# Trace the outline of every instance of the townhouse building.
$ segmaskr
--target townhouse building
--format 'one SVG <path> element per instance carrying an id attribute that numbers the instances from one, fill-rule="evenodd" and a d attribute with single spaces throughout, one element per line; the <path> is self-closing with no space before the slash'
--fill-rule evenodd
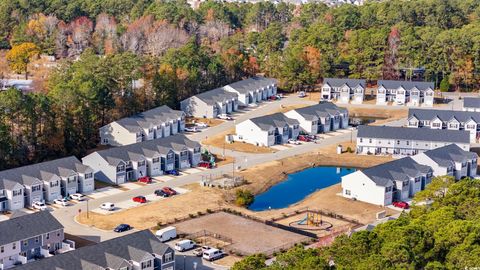
<path id="1" fill-rule="evenodd" d="M 299 123 L 301 131 L 311 135 L 347 128 L 349 121 L 349 117 L 348 110 L 341 108 L 330 102 L 320 102 L 319 104 L 297 109 L 290 110 L 284 114 L 289 118 L 296 119 Z"/>
<path id="2" fill-rule="evenodd" d="M 418 163 L 430 166 L 433 171 L 433 176 L 440 176 L 447 175 L 454 176 L 458 180 L 467 177 L 473 178 L 477 176 L 478 156 L 476 153 L 463 150 L 455 144 L 452 144 L 432 150 L 425 151 L 411 157 Z"/>
<path id="3" fill-rule="evenodd" d="M 362 79 L 352 79 L 330 78 L 325 78 L 323 82 L 321 95 L 324 100 L 332 100 L 337 101 L 341 103 L 347 103 L 351 102 L 356 104 L 360 104 L 363 102 L 365 93 L 366 85 L 366 81 Z"/>
<path id="4" fill-rule="evenodd" d="M 238 101 L 239 105 L 244 106 L 254 103 L 259 103 L 270 98 L 271 96 L 275 96 L 277 93 L 277 82 L 274 78 L 257 77 L 254 77 L 243 80 L 224 86 L 223 89 L 229 92 L 235 93 L 238 97 Z"/>
<path id="5" fill-rule="evenodd" d="M 296 139 L 299 134 L 299 120 L 289 118 L 281 113 L 275 113 L 275 114 L 252 118 L 242 122 L 236 125 L 236 140 L 241 141 L 260 146 L 266 146 L 268 147 L 277 144 L 284 144 L 290 139 Z"/>
<path id="6" fill-rule="evenodd" d="M 141 113 L 112 122 L 104 126 L 99 129 L 101 144 L 106 145 L 118 146 L 131 144 L 144 141 L 167 137 L 184 131 L 185 125 L 185 115 L 182 111 L 174 110 L 165 105 Z"/>
<path id="7" fill-rule="evenodd" d="M 434 99 L 434 82 L 399 81 L 397 80 L 379 80 L 377 83 L 377 98 L 376 103 L 380 105 L 385 105 L 389 102 L 391 102 L 395 105 L 420 106 L 429 107 L 433 107 Z"/>
<path id="8" fill-rule="evenodd" d="M 81 159 L 85 165 L 92 167 L 95 172 L 95 178 L 104 182 L 118 185 L 128 181 L 132 181 L 144 176 L 157 176 L 174 169 L 183 169 L 197 166 L 201 159 L 201 145 L 197 142 L 190 140 L 182 134 L 176 134 L 178 135 L 136 143 L 94 152 Z"/>
<path id="9" fill-rule="evenodd" d="M 470 136 L 470 142 L 474 143 L 478 140 L 480 133 L 480 115 L 476 112 L 462 111 L 442 110 L 409 109 L 407 121 L 407 127 L 414 128 L 444 129 L 453 130 L 464 130 L 469 132 Z"/>
<path id="10" fill-rule="evenodd" d="M 218 88 L 195 95 L 184 100 L 180 102 L 181 109 L 187 116 L 191 116 L 199 118 L 215 118 L 221 114 L 228 114 L 238 110 L 238 103 L 239 105 L 238 97 L 237 93 L 226 91 L 223 86 L 222 88 Z"/>
<path id="11" fill-rule="evenodd" d="M 143 230 L 85 247 L 79 248 L 73 251 L 23 265 L 16 269 L 21 270 L 90 270 L 97 269 L 120 270 L 175 270 L 175 251 L 166 244 L 162 243 L 148 230 Z"/>
<path id="12" fill-rule="evenodd" d="M 414 155 L 425 151 L 434 149 L 454 143 L 465 151 L 469 151 L 470 147 L 469 132 L 461 130 L 451 130 L 415 129 L 404 127 L 376 126 L 359 126 L 356 140 L 357 146 L 357 154 L 392 155 L 405 156 Z"/>
<path id="13" fill-rule="evenodd" d="M 30 263 L 35 264 L 33 260 L 50 257 L 54 254 L 61 253 L 75 249 L 75 243 L 71 241 L 66 241 L 64 237 L 64 227 L 47 211 L 42 211 L 31 214 L 27 214 L 13 218 L 0 222 L 0 270 L 11 268 L 17 265 Z"/>
<path id="14" fill-rule="evenodd" d="M 462 110 L 464 111 L 473 112 L 480 112 L 480 97 L 464 97 L 463 100 L 463 106 Z"/>
<path id="15" fill-rule="evenodd" d="M 74 156 L 68 157 L 40 163 L 7 170 L 0 171 L 0 211 L 11 211 L 31 206 L 35 201 L 43 201 L 50 202 L 63 196 L 67 196 L 74 193 L 88 193 L 94 190 L 94 184 L 93 169 L 84 165 Z"/>
<path id="16" fill-rule="evenodd" d="M 433 170 L 428 166 L 420 164 L 410 157 L 406 157 L 399 159 L 343 176 L 341 181 L 342 191 L 342 196 L 346 198 L 353 199 L 377 205 L 384 206 L 392 204 L 395 201 L 403 201 L 407 200 L 423 189 L 430 183 L 433 175 Z"/>

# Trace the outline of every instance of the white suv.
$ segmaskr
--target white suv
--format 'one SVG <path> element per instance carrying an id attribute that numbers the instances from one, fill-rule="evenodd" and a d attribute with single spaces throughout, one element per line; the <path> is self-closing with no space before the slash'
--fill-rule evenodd
<path id="1" fill-rule="evenodd" d="M 214 248 L 212 248 L 203 252 L 203 259 L 210 261 L 213 261 L 222 258 L 225 254 L 221 250 Z"/>
<path id="2" fill-rule="evenodd" d="M 36 201 L 38 202 L 34 202 L 32 205 L 33 208 L 39 210 L 43 211 L 47 209 L 47 207 L 45 203 L 43 202 Z"/>

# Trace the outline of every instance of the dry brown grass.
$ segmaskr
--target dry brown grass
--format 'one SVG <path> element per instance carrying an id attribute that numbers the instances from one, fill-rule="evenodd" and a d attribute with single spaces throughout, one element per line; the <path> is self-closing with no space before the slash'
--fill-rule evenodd
<path id="1" fill-rule="evenodd" d="M 209 127 L 213 127 L 221 124 L 225 122 L 224 121 L 220 119 L 210 118 L 201 118 L 189 117 L 186 119 L 186 123 L 188 124 L 201 123 L 205 123 L 209 125 Z"/>
<path id="2" fill-rule="evenodd" d="M 283 106 L 277 111 L 276 112 L 286 113 L 286 112 L 296 109 L 303 108 L 311 105 L 307 104 L 296 104 L 294 105 L 285 106 L 281 105 Z"/>
<path id="3" fill-rule="evenodd" d="M 379 120 L 378 120 L 370 125 L 382 125 L 388 122 L 398 120 L 404 118 L 408 116 L 408 108 L 402 107 L 403 108 L 393 109 L 369 108 L 354 107 L 350 107 L 348 110 L 351 117 L 367 117 L 384 118 Z"/>
<path id="4" fill-rule="evenodd" d="M 234 134 L 235 132 L 233 128 L 223 133 L 217 134 L 216 136 L 207 138 L 207 139 L 202 141 L 202 145 L 207 145 L 213 146 L 219 148 L 223 148 L 240 152 L 251 153 L 274 153 L 276 150 L 266 147 L 256 146 L 252 144 L 242 142 L 238 142 L 228 143 L 225 140 L 225 136 L 229 134 Z"/>

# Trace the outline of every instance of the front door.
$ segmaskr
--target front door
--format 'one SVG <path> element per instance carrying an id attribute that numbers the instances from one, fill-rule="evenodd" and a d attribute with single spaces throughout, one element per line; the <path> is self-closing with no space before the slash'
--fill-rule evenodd
<path id="1" fill-rule="evenodd" d="M 126 177 L 128 181 L 134 180 L 134 173 L 132 169 L 131 171 L 127 171 L 126 173 Z"/>

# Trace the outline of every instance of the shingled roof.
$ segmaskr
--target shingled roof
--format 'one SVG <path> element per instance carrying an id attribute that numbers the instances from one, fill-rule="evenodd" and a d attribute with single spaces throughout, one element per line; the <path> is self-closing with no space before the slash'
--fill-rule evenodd
<path id="1" fill-rule="evenodd" d="M 357 79 L 339 78 L 324 78 L 323 84 L 327 84 L 332 87 L 341 87 L 346 84 L 347 85 L 352 88 L 359 86 L 365 88 L 366 84 L 366 80 L 362 79 Z"/>
<path id="2" fill-rule="evenodd" d="M 337 115 L 340 113 L 346 113 L 347 109 L 341 108 L 330 102 L 321 102 L 321 103 L 306 107 L 295 109 L 293 110 L 297 112 L 297 113 L 301 115 L 307 120 L 311 121 L 316 118 L 320 117 L 333 116 Z"/>
<path id="3" fill-rule="evenodd" d="M 410 81 L 388 80 L 380 80 L 376 83 L 378 87 L 382 86 L 386 89 L 397 89 L 401 87 L 405 89 L 406 90 L 413 90 L 411 89 L 416 88 L 420 91 L 424 91 L 429 89 L 434 90 L 434 82 L 428 82 Z"/>
<path id="4" fill-rule="evenodd" d="M 14 242 L 27 239 L 36 236 L 44 234 L 50 232 L 59 230 L 64 228 L 62 224 L 58 221 L 47 211 L 40 211 L 35 213 L 19 216 L 11 219 L 0 222 L 0 246 Z"/>
<path id="5" fill-rule="evenodd" d="M 161 256 L 168 252 L 172 252 L 173 256 L 173 250 L 167 245 L 160 242 L 148 229 L 98 243 L 94 245 L 84 247 L 65 253 L 15 267 L 19 270 L 89 270 L 120 269 L 130 265 L 129 261 L 141 262 L 148 255 L 155 254 Z"/>
<path id="6" fill-rule="evenodd" d="M 236 93 L 230 92 L 221 87 L 222 88 L 218 88 L 211 90 L 195 95 L 195 97 L 196 97 L 204 102 L 208 105 L 214 105 L 217 103 L 222 102 L 226 102 L 233 99 L 238 98 L 238 96 Z"/>
<path id="7" fill-rule="evenodd" d="M 409 157 L 404 157 L 406 158 L 402 158 L 376 166 L 361 171 L 379 186 L 390 186 L 394 184 L 394 181 L 403 181 L 411 179 L 433 171 L 429 166 L 419 164 Z"/>
<path id="8" fill-rule="evenodd" d="M 480 97 L 475 98 L 473 97 L 466 97 L 463 99 L 464 104 L 463 107 L 466 108 L 480 108 Z"/>
<path id="9" fill-rule="evenodd" d="M 423 154 L 427 156 L 435 162 L 441 166 L 447 167 L 450 166 L 454 166 L 453 162 L 462 163 L 479 157 L 476 153 L 463 150 L 455 144 L 451 144 L 446 146 L 431 150 L 425 151 Z"/>
<path id="10" fill-rule="evenodd" d="M 463 130 L 446 130 L 422 128 L 393 127 L 387 126 L 369 126 L 363 125 L 358 127 L 357 138 L 371 138 L 394 139 L 409 140 L 438 142 L 461 143 L 470 143 L 470 132 Z"/>
<path id="11" fill-rule="evenodd" d="M 252 77 L 244 80 L 238 81 L 228 85 L 239 93 L 245 94 L 251 91 L 269 86 L 277 83 L 276 79 L 271 78 L 261 77 L 256 76 L 258 77 Z"/>
<path id="12" fill-rule="evenodd" d="M 273 128 L 278 128 L 282 129 L 287 125 L 299 125 L 299 124 L 298 120 L 289 118 L 287 117 L 282 113 L 274 113 L 276 114 L 267 115 L 250 119 L 250 120 L 263 130 L 267 131 L 272 129 Z"/>
<path id="13" fill-rule="evenodd" d="M 445 110 L 441 110 L 419 109 L 409 109 L 408 118 L 414 117 L 422 121 L 430 121 L 438 117 L 442 121 L 449 121 L 454 118 L 461 122 L 466 122 L 471 119 L 480 124 L 480 113 L 476 112 L 459 111 Z"/>

